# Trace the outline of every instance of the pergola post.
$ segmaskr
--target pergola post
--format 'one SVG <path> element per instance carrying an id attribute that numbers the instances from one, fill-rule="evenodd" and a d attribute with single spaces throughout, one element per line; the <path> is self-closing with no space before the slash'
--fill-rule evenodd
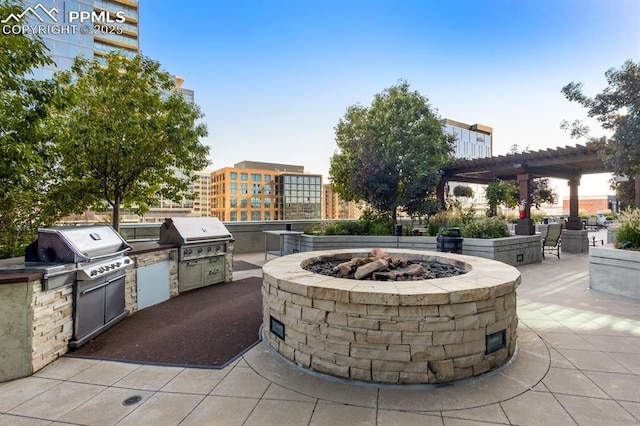
<path id="1" fill-rule="evenodd" d="M 569 210 L 569 216 L 568 220 L 566 224 L 566 229 L 573 230 L 580 230 L 584 227 L 579 216 L 578 205 L 579 201 L 578 196 L 578 187 L 580 183 L 580 176 L 573 178 L 569 180 L 568 184 L 570 189 Z"/>
<path id="2" fill-rule="evenodd" d="M 635 175 L 635 206 L 636 208 L 640 208 L 640 174 Z"/>
<path id="3" fill-rule="evenodd" d="M 441 208 L 444 210 L 446 209 L 446 196 L 445 191 L 447 183 L 447 181 L 444 176 L 443 176 L 439 182 L 436 191 L 438 200 Z"/>
<path id="4" fill-rule="evenodd" d="M 520 196 L 520 200 L 526 200 L 524 214 L 525 218 L 519 218 L 515 228 L 516 235 L 535 235 L 535 226 L 530 216 L 530 205 L 531 177 L 529 173 L 517 174 L 517 179 L 519 184 Z"/>

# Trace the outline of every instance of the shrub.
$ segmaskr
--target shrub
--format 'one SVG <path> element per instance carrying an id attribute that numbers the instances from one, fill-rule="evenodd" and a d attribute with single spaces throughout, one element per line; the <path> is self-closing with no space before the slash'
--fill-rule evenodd
<path id="1" fill-rule="evenodd" d="M 459 215 L 455 214 L 451 212 L 439 212 L 429 217 L 427 228 L 427 235 L 434 236 L 438 235 L 441 228 L 448 227 L 461 227 L 462 223 Z"/>
<path id="2" fill-rule="evenodd" d="M 496 217 L 479 217 L 475 220 L 464 225 L 462 229 L 463 237 L 472 238 L 498 238 L 510 236 L 506 220 Z"/>
<path id="3" fill-rule="evenodd" d="M 615 245 L 616 248 L 626 249 L 640 251 L 640 209 L 629 209 L 621 213 L 619 217 L 619 225 L 616 230 Z"/>
<path id="4" fill-rule="evenodd" d="M 329 224 L 316 224 L 304 230 L 306 234 L 317 235 L 393 235 L 392 222 L 385 217 L 369 213 L 362 215 L 358 221 L 349 221 L 337 222 Z"/>

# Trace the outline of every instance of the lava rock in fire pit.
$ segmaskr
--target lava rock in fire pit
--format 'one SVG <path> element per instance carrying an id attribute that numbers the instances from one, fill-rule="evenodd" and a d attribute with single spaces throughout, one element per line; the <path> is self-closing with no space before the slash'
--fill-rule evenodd
<path id="1" fill-rule="evenodd" d="M 464 269 L 451 265 L 437 262 L 415 261 L 404 258 L 391 258 L 387 253 L 380 249 L 373 249 L 366 258 L 353 258 L 349 261 L 339 260 L 325 260 L 308 265 L 304 269 L 318 274 L 341 278 L 364 280 L 395 281 L 420 280 L 455 276 L 467 273 Z"/>

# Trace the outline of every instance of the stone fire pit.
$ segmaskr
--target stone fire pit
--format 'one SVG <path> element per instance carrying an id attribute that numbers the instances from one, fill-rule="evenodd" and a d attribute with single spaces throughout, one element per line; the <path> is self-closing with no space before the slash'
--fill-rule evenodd
<path id="1" fill-rule="evenodd" d="M 519 271 L 514 267 L 492 260 L 455 254 L 401 249 L 385 249 L 389 255 L 419 262 L 434 262 L 456 266 L 467 273 L 446 278 L 399 281 L 360 281 L 317 274 L 302 268 L 318 262 L 350 259 L 369 256 L 371 249 L 346 249 L 298 253 L 278 258 L 263 265 L 263 293 L 264 337 L 266 342 L 284 357 L 306 368 L 341 378 L 395 384 L 424 383 L 446 383 L 483 374 L 507 362 L 515 352 L 517 335 L 516 290 L 521 280 Z"/>

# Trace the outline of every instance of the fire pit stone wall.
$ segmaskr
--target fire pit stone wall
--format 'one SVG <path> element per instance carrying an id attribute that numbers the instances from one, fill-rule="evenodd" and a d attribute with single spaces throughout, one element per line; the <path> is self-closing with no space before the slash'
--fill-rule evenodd
<path id="1" fill-rule="evenodd" d="M 515 268 L 497 261 L 447 253 L 393 249 L 386 250 L 391 256 L 403 256 L 409 259 L 435 261 L 460 267 L 468 272 L 455 277 L 413 281 L 359 281 L 329 277 L 304 270 L 303 266 L 326 259 L 347 259 L 367 256 L 368 250 L 345 249 L 319 252 L 305 252 L 282 257 L 268 262 L 263 268 L 264 337 L 273 348 L 286 358 L 306 368 L 342 378 L 394 384 L 427 383 L 446 383 L 483 374 L 507 362 L 515 352 L 517 335 L 516 290 L 520 282 L 520 274 Z"/>

